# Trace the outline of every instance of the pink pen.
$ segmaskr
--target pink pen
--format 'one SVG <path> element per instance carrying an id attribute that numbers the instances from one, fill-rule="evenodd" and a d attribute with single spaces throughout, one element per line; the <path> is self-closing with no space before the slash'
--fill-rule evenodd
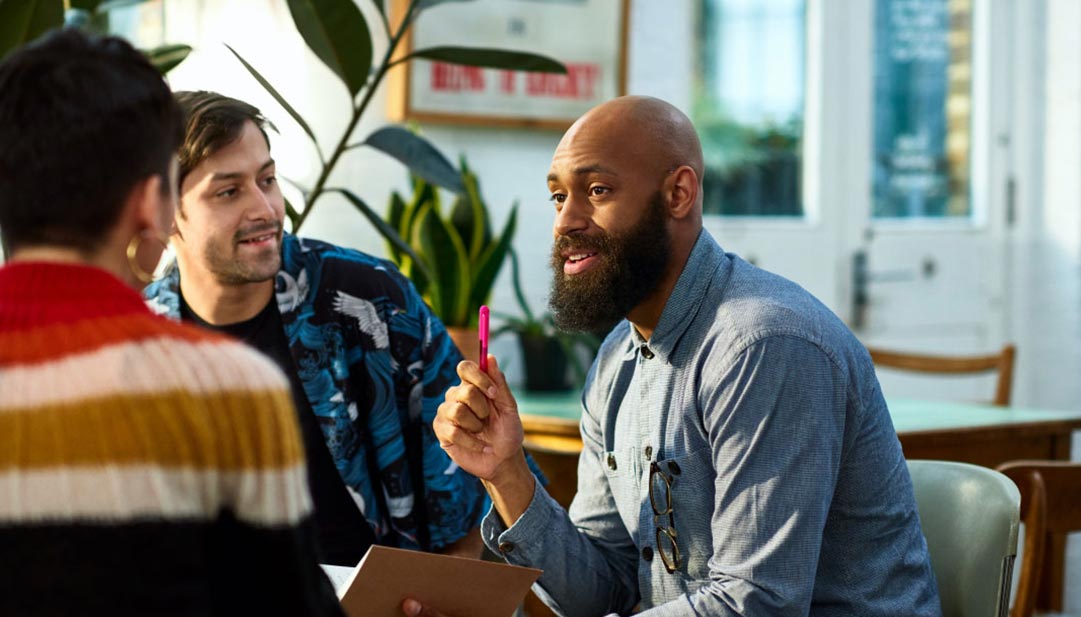
<path id="1" fill-rule="evenodd" d="M 487 372 L 488 368 L 488 361 L 487 361 L 489 337 L 489 318 L 490 312 L 488 306 L 482 305 L 479 310 L 479 346 L 480 350 L 479 359 L 479 366 L 482 371 Z"/>

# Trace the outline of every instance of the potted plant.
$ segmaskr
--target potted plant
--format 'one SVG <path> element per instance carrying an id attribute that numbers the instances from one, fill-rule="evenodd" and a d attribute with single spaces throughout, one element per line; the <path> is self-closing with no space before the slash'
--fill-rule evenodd
<path id="1" fill-rule="evenodd" d="M 592 334 L 559 332 L 556 328 L 551 313 L 546 311 L 538 316 L 530 307 L 522 290 L 517 254 L 510 248 L 512 284 L 522 316 L 518 317 L 496 312 L 505 323 L 493 333 L 493 337 L 510 331 L 517 334 L 522 353 L 525 377 L 525 389 L 529 391 L 559 391 L 583 384 L 589 367 L 580 354 L 580 349 L 585 349 L 591 359 L 600 347 L 600 339 Z M 568 378 L 568 366 L 575 379 L 572 383 Z"/>
<path id="2" fill-rule="evenodd" d="M 393 157 L 407 166 L 412 174 L 461 194 L 466 190 L 452 164 L 428 141 L 402 126 L 385 126 L 362 138 L 353 134 L 383 80 L 391 69 L 417 58 L 475 67 L 566 74 L 566 66 L 550 58 L 532 53 L 489 48 L 443 46 L 412 50 L 409 54 L 400 54 L 399 47 L 420 14 L 434 7 L 463 0 L 408 0 L 396 4 L 402 6 L 402 14 L 392 18 L 386 0 L 368 0 L 380 20 L 375 24 L 370 24 L 354 0 L 286 0 L 295 25 L 308 47 L 341 82 L 349 110 L 334 146 L 329 151 L 320 143 L 306 120 L 258 70 L 231 47 L 226 46 L 251 75 L 276 101 L 308 136 L 319 162 L 317 177 L 312 185 L 292 182 L 303 196 L 303 203 L 295 206 L 286 200 L 286 212 L 293 233 L 297 233 L 321 196 L 338 193 L 357 209 L 396 250 L 409 254 L 410 245 L 351 189 L 327 185 L 332 173 L 343 156 L 355 148 L 371 147 Z M 372 33 L 377 28 L 387 40 L 384 50 L 375 50 Z"/>
<path id="3" fill-rule="evenodd" d="M 408 201 L 395 191 L 390 198 L 385 223 L 407 246 L 400 246 L 386 233 L 388 256 L 414 284 L 418 291 L 447 328 L 458 347 L 469 358 L 476 360 L 478 308 L 489 301 L 493 285 L 507 254 L 515 231 L 518 203 L 514 204 L 500 234 L 494 236 L 487 207 L 481 195 L 478 179 L 463 156 L 460 160 L 459 180 L 464 189 L 448 207 L 444 207 L 445 199 L 438 186 L 419 176 L 412 175 L 413 193 Z"/>

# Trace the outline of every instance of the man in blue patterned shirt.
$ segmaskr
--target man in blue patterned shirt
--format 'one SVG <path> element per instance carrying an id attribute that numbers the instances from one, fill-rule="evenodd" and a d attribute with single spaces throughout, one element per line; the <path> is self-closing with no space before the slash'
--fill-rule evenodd
<path id="1" fill-rule="evenodd" d="M 354 566 L 371 543 L 478 557 L 482 547 L 477 529 L 487 498 L 478 481 L 454 465 L 433 437 L 431 423 L 461 357 L 444 328 L 403 275 L 390 263 L 356 251 L 283 233 L 284 201 L 278 186 L 262 114 L 249 104 L 209 92 L 179 92 L 176 97 L 187 117 L 186 138 L 180 149 L 180 200 L 172 241 L 178 256 L 165 275 L 146 289 L 147 300 L 156 311 L 245 339 L 276 361 L 290 378 L 306 449 L 317 531 L 325 563 Z"/>
<path id="2" fill-rule="evenodd" d="M 531 478 L 522 455 L 522 427 L 514 400 L 493 357 L 485 374 L 471 361 L 459 366 L 462 384 L 449 389 L 434 428 L 447 453 L 465 469 L 483 479 L 494 506 L 481 525 L 484 541 L 511 563 L 543 569 L 536 590 L 560 615 L 628 614 L 639 606 L 643 615 L 692 616 L 940 617 L 939 599 L 905 461 L 867 351 L 837 317 L 802 288 L 722 250 L 702 225 L 703 152 L 689 119 L 669 104 L 647 97 L 623 97 L 593 108 L 565 133 L 553 157 L 547 180 L 555 208 L 552 303 L 558 326 L 585 330 L 615 318 L 626 318 L 607 336 L 583 391 L 578 491 L 567 513 Z"/>

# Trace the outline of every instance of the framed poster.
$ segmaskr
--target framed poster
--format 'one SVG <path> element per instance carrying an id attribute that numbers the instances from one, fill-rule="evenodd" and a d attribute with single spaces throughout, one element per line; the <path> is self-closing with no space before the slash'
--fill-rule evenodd
<path id="1" fill-rule="evenodd" d="M 517 126 L 564 129 L 591 107 L 626 92 L 626 43 L 629 0 L 478 0 L 472 2 L 440 4 L 423 12 L 412 27 L 402 55 L 414 50 L 442 46 L 493 48 L 542 54 L 563 63 L 569 69 L 566 75 L 497 70 L 413 59 L 390 74 L 388 98 L 391 119 L 454 124 Z M 405 9 L 406 0 L 395 0 L 394 11 L 399 20 Z"/>

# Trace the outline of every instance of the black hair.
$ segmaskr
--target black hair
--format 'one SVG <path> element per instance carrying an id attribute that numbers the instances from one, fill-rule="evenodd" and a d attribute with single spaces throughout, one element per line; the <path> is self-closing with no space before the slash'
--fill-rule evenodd
<path id="1" fill-rule="evenodd" d="M 7 57 L 0 65 L 0 235 L 7 250 L 43 245 L 71 247 L 89 255 L 99 249 L 118 219 L 128 194 L 141 181 L 153 175 L 162 175 L 162 190 L 169 191 L 168 175 L 170 163 L 183 135 L 183 116 L 162 76 L 141 53 L 121 38 L 89 35 L 74 29 L 63 29 L 46 35 Z"/>

